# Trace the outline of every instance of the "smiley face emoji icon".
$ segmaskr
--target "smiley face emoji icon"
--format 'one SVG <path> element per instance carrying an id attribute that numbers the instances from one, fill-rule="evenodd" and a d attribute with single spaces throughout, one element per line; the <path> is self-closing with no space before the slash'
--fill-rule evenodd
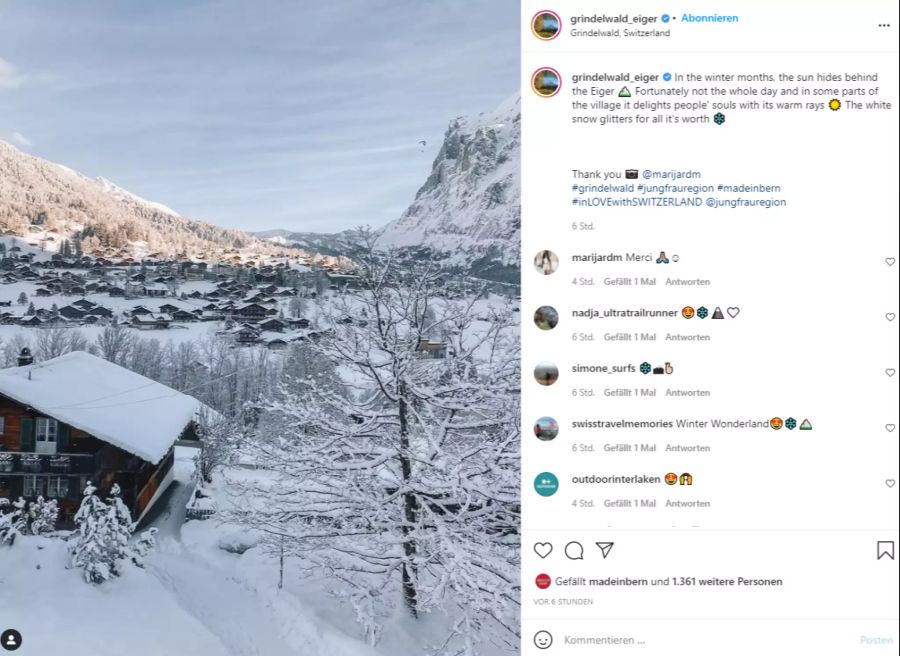
<path id="1" fill-rule="evenodd" d="M 534 643 L 537 648 L 542 650 L 546 650 L 552 645 L 553 641 L 553 636 L 547 631 L 543 630 L 536 633 L 534 637 Z"/>
<path id="2" fill-rule="evenodd" d="M 681 312 L 682 316 L 686 319 L 692 319 L 695 315 L 695 309 L 690 306 L 685 306 Z"/>
<path id="3" fill-rule="evenodd" d="M 678 481 L 678 476 L 674 472 L 670 472 L 665 475 L 664 479 L 666 484 L 672 486 L 670 485 L 675 485 Z"/>
<path id="4" fill-rule="evenodd" d="M 780 430 L 784 424 L 783 420 L 779 417 L 774 417 L 770 419 L 770 427 L 775 430 Z"/>

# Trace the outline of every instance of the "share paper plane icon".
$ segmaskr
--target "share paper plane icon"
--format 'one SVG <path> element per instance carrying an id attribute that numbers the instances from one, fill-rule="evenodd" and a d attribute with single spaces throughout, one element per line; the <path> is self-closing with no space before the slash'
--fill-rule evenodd
<path id="1" fill-rule="evenodd" d="M 601 550 L 602 556 L 605 560 L 607 558 L 614 544 L 613 542 L 597 542 L 596 545 Z"/>

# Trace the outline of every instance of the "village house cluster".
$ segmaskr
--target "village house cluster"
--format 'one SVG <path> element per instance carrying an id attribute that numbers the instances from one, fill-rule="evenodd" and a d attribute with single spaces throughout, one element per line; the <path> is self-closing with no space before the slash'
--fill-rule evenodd
<path id="1" fill-rule="evenodd" d="M 338 290 L 355 287 L 358 280 L 355 274 L 326 259 L 300 256 L 272 261 L 249 259 L 237 253 L 224 253 L 221 262 L 209 263 L 200 258 L 168 260 L 151 255 L 139 261 L 129 256 L 114 257 L 99 253 L 75 255 L 54 254 L 48 259 L 41 259 L 17 245 L 7 248 L 0 250 L 0 285 L 31 282 L 30 295 L 24 292 L 5 297 L 0 286 L 0 324 L 37 328 L 47 328 L 115 323 L 124 323 L 138 330 L 164 330 L 181 323 L 225 321 L 225 329 L 219 332 L 241 345 L 261 344 L 273 349 L 285 348 L 289 342 L 309 337 L 309 320 L 300 316 L 286 316 L 285 308 L 293 298 L 314 299 L 326 290 Z M 35 309 L 34 298 L 46 300 Z M 98 295 L 110 298 L 106 304 Z M 188 284 L 200 281 L 205 285 Z"/>

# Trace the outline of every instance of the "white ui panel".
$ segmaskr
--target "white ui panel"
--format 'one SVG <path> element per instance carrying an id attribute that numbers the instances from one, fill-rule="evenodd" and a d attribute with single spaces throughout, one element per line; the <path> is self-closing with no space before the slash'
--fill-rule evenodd
<path id="1" fill-rule="evenodd" d="M 898 20 L 896 3 L 694 2 L 685 8 L 650 2 L 522 1 L 523 463 L 522 654 L 760 654 L 898 654 L 898 315 Z"/>

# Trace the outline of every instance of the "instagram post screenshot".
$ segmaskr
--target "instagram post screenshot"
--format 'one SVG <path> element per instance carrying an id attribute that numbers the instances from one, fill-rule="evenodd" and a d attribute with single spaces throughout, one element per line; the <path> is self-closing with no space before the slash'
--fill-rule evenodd
<path id="1" fill-rule="evenodd" d="M 336 0 L 327 4 L 277 0 L 0 0 L 0 654 L 90 656 L 839 656 L 900 654 L 900 447 L 900 152 L 898 6 L 886 0 L 633 2 L 618 0 Z"/>

